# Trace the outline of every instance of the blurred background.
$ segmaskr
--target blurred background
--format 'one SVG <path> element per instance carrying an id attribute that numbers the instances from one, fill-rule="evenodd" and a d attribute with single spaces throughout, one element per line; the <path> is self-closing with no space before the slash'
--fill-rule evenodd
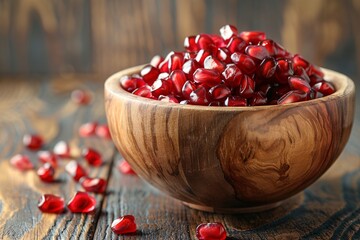
<path id="1" fill-rule="evenodd" d="M 101 81 L 110 74 L 121 69 L 150 61 L 151 57 L 156 54 L 166 55 L 171 50 L 182 50 L 184 37 L 202 32 L 209 33 L 218 33 L 219 28 L 226 24 L 233 24 L 240 30 L 261 30 L 266 32 L 268 37 L 278 41 L 293 53 L 297 52 L 316 64 L 342 72 L 359 82 L 360 56 L 360 0 L 301 0 L 274 0 L 270 1 L 250 0 L 243 1 L 229 0 L 130 0 L 126 1 L 112 0 L 105 1 L 97 0 L 0 0 L 0 75 L 23 75 L 27 76 L 42 74 L 77 73 L 94 74 Z"/>

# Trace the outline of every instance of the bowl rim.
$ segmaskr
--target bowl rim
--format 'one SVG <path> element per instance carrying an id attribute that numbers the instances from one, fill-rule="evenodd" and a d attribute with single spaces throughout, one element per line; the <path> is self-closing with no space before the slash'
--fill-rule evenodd
<path id="1" fill-rule="evenodd" d="M 242 111 L 240 112 L 249 111 L 256 111 L 276 108 L 277 109 L 282 109 L 298 107 L 308 106 L 331 101 L 335 101 L 345 97 L 355 92 L 355 84 L 349 77 L 339 72 L 321 67 L 321 69 L 325 74 L 324 79 L 334 84 L 336 89 L 336 90 L 333 94 L 323 97 L 315 99 L 304 101 L 279 105 L 244 106 L 235 106 L 231 107 L 219 106 L 211 106 L 171 103 L 143 97 L 128 92 L 121 87 L 118 80 L 123 76 L 138 73 L 147 64 L 143 64 L 125 69 L 117 72 L 107 78 L 104 85 L 105 94 L 107 92 L 119 97 L 132 101 L 149 105 L 155 105 L 158 107 L 167 107 L 179 109 L 183 109 L 207 111 Z"/>

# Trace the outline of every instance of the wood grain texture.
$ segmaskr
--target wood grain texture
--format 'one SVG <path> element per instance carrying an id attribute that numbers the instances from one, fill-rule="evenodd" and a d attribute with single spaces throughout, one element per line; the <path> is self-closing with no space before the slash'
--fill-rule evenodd
<path id="1" fill-rule="evenodd" d="M 141 66 L 119 72 L 108 79 L 105 85 L 105 107 L 109 125 L 115 144 L 121 153 L 141 176 L 156 187 L 176 198 L 189 203 L 196 208 L 213 211 L 223 211 L 229 209 L 234 212 L 236 208 L 256 207 L 286 199 L 304 189 L 320 177 L 335 161 L 343 149 L 349 137 L 354 116 L 355 87 L 352 81 L 341 74 L 326 70 L 326 78 L 335 84 L 337 91 L 333 95 L 312 101 L 278 106 L 244 107 L 204 107 L 164 103 L 139 97 L 122 90 L 118 83 L 119 77 L 139 72 Z"/>

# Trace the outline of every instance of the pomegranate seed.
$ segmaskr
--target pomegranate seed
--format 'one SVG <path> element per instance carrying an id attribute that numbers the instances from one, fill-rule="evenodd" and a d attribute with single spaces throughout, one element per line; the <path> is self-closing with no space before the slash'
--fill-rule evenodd
<path id="1" fill-rule="evenodd" d="M 40 135 L 30 134 L 25 134 L 23 138 L 23 142 L 24 146 L 31 150 L 37 150 L 41 148 L 44 142 L 42 137 Z"/>
<path id="2" fill-rule="evenodd" d="M 250 75 L 251 74 L 252 74 L 256 71 L 257 67 L 257 66 L 253 59 L 249 56 L 248 55 L 236 52 L 235 52 L 231 55 L 231 59 L 234 64 L 243 72 Z"/>
<path id="3" fill-rule="evenodd" d="M 297 54 L 295 55 L 294 56 L 292 60 L 293 64 L 293 65 L 295 69 L 299 67 L 301 67 L 306 71 L 308 70 L 310 66 L 309 62 L 304 59 L 304 58 Z"/>
<path id="4" fill-rule="evenodd" d="M 225 240 L 227 236 L 224 226 L 220 223 L 214 222 L 216 223 L 203 223 L 197 226 L 196 231 L 196 237 L 200 240 Z"/>
<path id="5" fill-rule="evenodd" d="M 239 90 L 240 97 L 241 96 L 245 98 L 250 98 L 254 92 L 255 90 L 255 82 L 252 78 L 247 75 L 244 74 L 241 79 Z"/>
<path id="6" fill-rule="evenodd" d="M 199 48 L 195 41 L 196 36 L 189 36 L 185 38 L 184 42 L 184 46 L 187 51 L 194 52 L 199 50 Z"/>
<path id="7" fill-rule="evenodd" d="M 329 82 L 321 81 L 323 82 L 316 83 L 313 87 L 314 90 L 320 92 L 324 95 L 326 96 L 331 94 L 335 92 L 335 89 L 333 85 Z"/>
<path id="8" fill-rule="evenodd" d="M 95 149 L 89 148 L 84 148 L 82 152 L 82 156 L 90 165 L 95 166 L 100 166 L 103 162 L 102 158 L 99 152 L 98 153 Z"/>
<path id="9" fill-rule="evenodd" d="M 164 102 L 175 103 L 179 103 L 178 99 L 175 97 L 171 95 L 166 96 L 162 95 L 160 95 L 158 99 L 159 100 Z"/>
<path id="10" fill-rule="evenodd" d="M 87 122 L 89 123 L 85 123 L 80 126 L 79 131 L 79 135 L 82 137 L 87 137 L 95 135 L 96 130 L 97 126 L 97 122 Z"/>
<path id="11" fill-rule="evenodd" d="M 217 58 L 221 61 L 222 61 L 227 64 L 230 63 L 231 63 L 231 54 L 227 48 L 218 48 L 216 53 L 215 56 Z"/>
<path id="12" fill-rule="evenodd" d="M 274 58 L 270 57 L 269 58 L 265 58 L 261 63 L 257 71 L 257 75 L 259 75 L 259 76 L 267 79 L 271 78 L 274 74 L 276 69 L 276 63 Z"/>
<path id="13" fill-rule="evenodd" d="M 38 205 L 38 207 L 41 212 L 48 213 L 54 213 L 58 214 L 64 212 L 65 208 L 64 198 L 63 200 L 63 198 L 56 195 L 50 194 L 43 194 L 39 200 Z"/>
<path id="14" fill-rule="evenodd" d="M 197 54 L 197 52 L 185 52 L 184 55 L 184 61 L 190 60 L 191 59 L 195 59 Z"/>
<path id="15" fill-rule="evenodd" d="M 204 61 L 204 68 L 207 69 L 214 70 L 220 73 L 222 73 L 223 72 L 225 68 L 225 64 L 221 62 L 221 61 L 210 55 L 211 56 L 206 57 Z"/>
<path id="16" fill-rule="evenodd" d="M 198 68 L 193 74 L 194 82 L 197 83 L 202 84 L 200 83 L 211 84 L 220 84 L 221 82 L 220 75 L 217 71 L 209 69 L 202 68 Z"/>
<path id="17" fill-rule="evenodd" d="M 122 162 L 121 160 L 118 166 L 118 169 L 121 173 L 131 175 L 136 175 L 135 171 L 133 170 L 127 161 L 123 159 Z"/>
<path id="18" fill-rule="evenodd" d="M 192 80 L 193 80 L 193 73 L 194 73 L 196 69 L 200 67 L 200 64 L 195 60 L 191 59 L 187 61 L 183 64 L 182 70 L 184 73 L 187 79 Z"/>
<path id="19" fill-rule="evenodd" d="M 212 99 L 219 100 L 223 99 L 227 97 L 231 94 L 231 90 L 223 84 L 221 84 L 213 87 L 209 90 L 210 96 L 211 94 Z"/>
<path id="20" fill-rule="evenodd" d="M 120 86 L 125 90 L 129 92 L 133 92 L 135 89 L 140 87 L 146 85 L 145 81 L 139 76 L 124 76 L 122 77 L 121 77 L 119 81 L 120 81 Z"/>
<path id="21" fill-rule="evenodd" d="M 27 155 L 19 154 L 18 154 L 14 156 L 10 159 L 10 164 L 14 167 L 21 171 L 26 171 L 34 168 L 34 167 L 32 163 Z"/>
<path id="22" fill-rule="evenodd" d="M 247 101 L 246 99 L 239 96 L 230 96 L 225 100 L 224 105 L 227 106 L 247 106 Z"/>
<path id="23" fill-rule="evenodd" d="M 238 87 L 240 84 L 241 79 L 243 74 L 242 73 L 238 67 L 234 64 L 229 64 L 225 67 L 227 68 L 222 72 L 223 79 L 224 77 L 225 85 L 226 85 L 230 87 Z"/>
<path id="24" fill-rule="evenodd" d="M 321 76 L 314 74 L 309 76 L 310 81 L 310 85 L 313 86 L 313 85 L 322 81 L 323 81 L 323 78 Z"/>
<path id="25" fill-rule="evenodd" d="M 310 85 L 306 82 L 303 78 L 295 76 L 290 76 L 288 80 L 289 82 L 290 88 L 294 90 L 300 90 L 306 93 L 309 93 L 311 89 Z"/>
<path id="26" fill-rule="evenodd" d="M 160 64 L 164 59 L 163 57 L 159 55 L 156 55 L 151 59 L 150 64 L 151 65 L 156 68 L 158 68 Z"/>
<path id="27" fill-rule="evenodd" d="M 190 94 L 190 99 L 189 99 L 192 104 L 199 105 L 207 105 L 208 103 L 207 94 L 207 90 L 203 87 L 199 87 Z"/>
<path id="28" fill-rule="evenodd" d="M 109 128 L 107 124 L 103 124 L 101 125 L 97 125 L 96 130 L 95 132 L 97 136 L 103 139 L 111 140 L 111 136 Z"/>
<path id="29" fill-rule="evenodd" d="M 238 52 L 243 53 L 247 45 L 247 43 L 243 40 L 240 38 L 236 37 L 232 37 L 229 42 L 227 46 L 225 47 L 228 49 L 230 53 Z"/>
<path id="30" fill-rule="evenodd" d="M 322 72 L 320 68 L 314 65 L 310 65 L 308 72 L 308 75 L 313 75 L 313 74 L 317 75 L 322 78 L 324 77 L 324 73 Z"/>
<path id="31" fill-rule="evenodd" d="M 53 153 L 49 151 L 40 151 L 37 153 L 39 161 L 42 163 L 48 163 L 54 168 L 58 167 L 57 166 L 57 156 Z"/>
<path id="32" fill-rule="evenodd" d="M 291 57 L 291 54 L 286 51 L 282 46 L 272 40 L 268 39 L 265 39 L 259 43 L 259 45 L 264 46 L 268 51 L 271 56 L 275 56 L 277 58 Z"/>
<path id="33" fill-rule="evenodd" d="M 257 44 L 261 41 L 266 39 L 266 34 L 264 32 L 258 31 L 244 31 L 239 34 L 239 35 L 243 40 L 247 42 L 251 42 L 253 44 Z"/>
<path id="34" fill-rule="evenodd" d="M 184 62 L 184 58 L 183 54 L 178 53 L 174 53 L 170 58 L 168 62 L 168 66 L 169 72 L 180 69 L 182 69 L 183 64 Z"/>
<path id="35" fill-rule="evenodd" d="M 236 27 L 231 25 L 226 25 L 220 28 L 220 33 L 225 42 L 227 42 L 232 38 L 230 37 L 236 36 L 238 35 L 238 31 Z"/>
<path id="36" fill-rule="evenodd" d="M 67 206 L 71 212 L 76 213 L 88 213 L 93 212 L 96 206 L 96 199 L 88 194 L 89 193 L 77 191 L 79 192 L 76 192 L 72 199 L 69 201 Z"/>
<path id="37" fill-rule="evenodd" d="M 284 104 L 296 102 L 302 101 L 306 99 L 306 93 L 302 91 L 298 90 L 292 90 L 294 91 L 290 91 L 282 96 L 277 102 L 277 104 Z"/>
<path id="38" fill-rule="evenodd" d="M 262 92 L 255 92 L 252 96 L 252 98 L 250 98 L 249 103 L 250 106 L 256 106 L 263 105 L 267 104 L 267 99 L 265 95 L 264 96 Z"/>
<path id="39" fill-rule="evenodd" d="M 143 97 L 149 98 L 153 98 L 153 96 L 151 92 L 151 86 L 150 88 L 147 84 L 146 86 L 141 86 L 143 87 L 138 88 L 132 92 L 133 94 Z"/>
<path id="40" fill-rule="evenodd" d="M 226 47 L 226 44 L 222 37 L 218 35 L 214 34 L 210 35 L 209 35 L 213 41 L 215 46 L 218 48 L 221 47 Z M 215 50 L 217 49 L 213 49 L 213 51 Z"/>
<path id="41" fill-rule="evenodd" d="M 72 101 L 76 103 L 77 104 L 81 105 L 85 105 L 89 104 L 91 100 L 91 96 L 90 93 L 84 90 L 80 90 L 79 89 L 72 91 L 71 96 Z"/>
<path id="42" fill-rule="evenodd" d="M 92 178 L 84 177 L 80 179 L 81 186 L 88 192 L 99 193 L 104 193 L 106 189 L 107 181 L 101 178 Z"/>
<path id="43" fill-rule="evenodd" d="M 37 174 L 42 181 L 47 182 L 53 182 L 54 180 L 55 171 L 51 164 L 49 163 L 45 163 L 44 165 L 40 167 L 37 171 Z"/>
<path id="44" fill-rule="evenodd" d="M 157 78 L 160 73 L 159 69 L 154 67 L 150 65 L 145 65 L 147 66 L 144 66 L 140 73 L 140 74 L 145 82 L 150 85 L 154 84 L 153 83 Z"/>
<path id="45" fill-rule="evenodd" d="M 162 74 L 164 72 L 169 72 L 168 65 L 169 60 L 165 58 L 159 65 L 158 68 Z"/>
<path id="46" fill-rule="evenodd" d="M 276 66 L 275 75 L 276 78 L 279 83 L 283 84 L 288 82 L 288 77 L 291 75 L 293 75 L 293 71 L 292 67 L 291 62 L 285 59 L 278 59 L 277 62 Z"/>
<path id="47" fill-rule="evenodd" d="M 205 58 L 210 55 L 212 54 L 209 51 L 205 50 L 201 49 L 203 50 L 200 50 L 197 54 L 195 58 L 196 62 L 200 64 L 200 66 L 203 66 Z"/>
<path id="48" fill-rule="evenodd" d="M 153 84 L 151 87 L 151 92 L 154 97 L 158 97 L 160 95 L 167 95 L 171 93 L 173 88 L 172 81 L 170 80 L 161 79 L 157 79 Z"/>
<path id="49" fill-rule="evenodd" d="M 256 59 L 261 60 L 265 59 L 265 58 L 270 56 L 270 55 L 266 48 L 262 46 L 254 45 L 250 45 L 245 48 L 245 53 L 250 56 Z"/>
<path id="50" fill-rule="evenodd" d="M 173 88 L 176 95 L 181 96 L 182 94 L 182 88 L 184 84 L 186 81 L 186 77 L 184 72 L 180 70 L 175 70 L 172 72 L 171 73 L 169 78 L 172 82 Z M 190 59 L 189 61 L 191 61 Z"/>
<path id="51" fill-rule="evenodd" d="M 125 215 L 121 217 L 117 219 L 116 219 L 112 222 L 111 227 L 112 231 L 116 234 L 122 234 L 135 233 L 137 229 L 134 216 L 130 215 Z"/>
<path id="52" fill-rule="evenodd" d="M 213 51 L 214 47 L 215 49 L 216 47 L 212 39 L 209 35 L 205 34 L 200 34 L 196 36 L 195 41 L 195 42 L 200 49 L 206 50 Z"/>
<path id="53" fill-rule="evenodd" d="M 53 149 L 53 153 L 59 157 L 64 158 L 71 158 L 71 153 L 70 146 L 64 141 L 58 141 L 60 142 L 56 143 Z"/>
<path id="54" fill-rule="evenodd" d="M 86 177 L 87 175 L 87 174 L 84 168 L 78 163 L 74 160 L 72 161 L 70 161 L 65 167 L 66 172 L 71 176 L 72 176 L 75 181 L 78 182 L 82 177 Z"/>
<path id="55" fill-rule="evenodd" d="M 190 81 L 186 81 L 183 86 L 182 91 L 182 95 L 183 93 L 184 98 L 189 99 L 190 99 L 190 95 L 196 88 L 195 84 Z"/>

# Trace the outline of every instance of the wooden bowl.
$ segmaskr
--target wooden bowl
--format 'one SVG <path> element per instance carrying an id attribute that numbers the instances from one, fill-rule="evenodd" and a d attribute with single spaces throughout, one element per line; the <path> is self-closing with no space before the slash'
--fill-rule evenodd
<path id="1" fill-rule="evenodd" d="M 306 188 L 320 177 L 333 163 L 341 153 L 350 135 L 354 116 L 355 86 L 349 78 L 339 73 L 324 69 L 326 79 L 334 84 L 337 90 L 334 94 L 314 100 L 283 105 L 244 107 L 213 107 L 176 104 L 147 99 L 128 93 L 119 86 L 120 76 L 138 73 L 143 66 L 139 66 L 118 72 L 110 77 L 105 84 L 105 109 L 112 138 L 118 150 L 140 176 L 155 187 L 190 206 L 197 209 L 216 212 L 236 212 L 259 211 L 273 207 Z"/>

